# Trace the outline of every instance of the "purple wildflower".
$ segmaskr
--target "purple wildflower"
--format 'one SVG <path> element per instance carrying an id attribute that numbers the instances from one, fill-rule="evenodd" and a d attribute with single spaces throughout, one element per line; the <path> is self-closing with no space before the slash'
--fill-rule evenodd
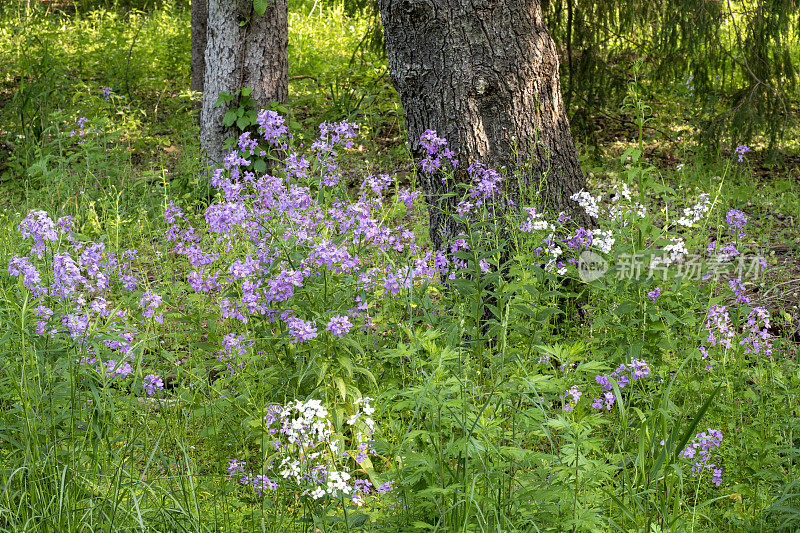
<path id="1" fill-rule="evenodd" d="M 660 287 L 656 287 L 655 289 L 647 293 L 647 296 L 650 301 L 655 302 L 657 298 L 661 295 L 661 291 Z"/>
<path id="2" fill-rule="evenodd" d="M 578 403 L 583 393 L 578 390 L 577 386 L 572 386 L 565 394 L 565 398 L 572 397 L 571 402 L 565 403 L 564 408 L 565 411 L 572 411 L 573 405 Z"/>
<path id="3" fill-rule="evenodd" d="M 132 366 L 126 361 L 108 360 L 104 365 L 107 377 L 111 379 L 117 379 L 121 380 L 127 377 L 133 371 Z"/>
<path id="4" fill-rule="evenodd" d="M 738 156 L 738 161 L 739 163 L 743 162 L 744 154 L 749 151 L 750 151 L 750 148 L 746 145 L 739 144 L 741 145 L 737 145 L 736 150 L 735 148 L 734 154 Z"/>
<path id="5" fill-rule="evenodd" d="M 221 362 L 226 363 L 228 369 L 231 377 L 234 375 L 236 368 L 243 366 L 245 362 L 243 358 L 247 352 L 247 345 L 243 340 L 244 334 L 237 335 L 230 333 L 224 336 L 223 341 L 223 345 L 218 354 L 217 359 Z"/>
<path id="6" fill-rule="evenodd" d="M 305 321 L 293 316 L 287 318 L 286 323 L 289 335 L 293 338 L 293 342 L 297 345 L 301 343 L 317 337 L 318 333 L 314 323 Z"/>
<path id="7" fill-rule="evenodd" d="M 747 223 L 747 218 L 745 214 L 741 211 L 737 210 L 730 210 L 726 216 L 726 220 L 728 225 L 731 230 L 736 230 L 740 238 L 744 236 L 744 227 Z"/>
<path id="8" fill-rule="evenodd" d="M 762 352 L 768 356 L 772 353 L 771 335 L 768 331 L 770 327 L 770 313 L 765 307 L 755 307 L 748 315 L 748 319 L 745 328 L 748 334 L 745 338 L 740 341 L 740 345 L 745 346 L 744 354 L 752 353 L 755 355 Z"/>
<path id="9" fill-rule="evenodd" d="M 29 257 L 14 256 L 9 261 L 8 272 L 12 275 L 22 275 L 25 286 L 36 296 L 42 296 L 47 293 L 47 289 L 41 283 L 41 276 L 39 272 L 31 263 Z"/>
<path id="10" fill-rule="evenodd" d="M 336 315 L 330 319 L 325 329 L 329 331 L 334 335 L 341 338 L 345 336 L 353 327 L 353 325 L 347 316 Z"/>
<path id="11" fill-rule="evenodd" d="M 744 296 L 745 288 L 744 283 L 740 279 L 736 278 L 736 279 L 729 280 L 729 287 L 736 297 L 736 302 L 745 304 L 749 303 L 749 298 Z"/>
<path id="12" fill-rule="evenodd" d="M 420 145 L 425 149 L 426 154 L 421 163 L 423 171 L 431 174 L 441 167 L 443 160 L 448 160 L 454 168 L 457 166 L 457 161 L 453 158 L 454 154 L 447 147 L 447 141 L 443 138 L 439 138 L 434 130 L 427 129 L 420 138 Z"/>
<path id="13" fill-rule="evenodd" d="M 30 251 L 41 259 L 46 248 L 46 241 L 58 241 L 57 225 L 50 218 L 45 211 L 39 210 L 33 210 L 19 223 L 18 230 L 23 238 L 30 237 L 35 241 Z"/>
<path id="14" fill-rule="evenodd" d="M 158 391 L 163 390 L 164 385 L 163 381 L 160 376 L 156 373 L 152 373 L 145 376 L 143 381 L 143 385 L 144 389 L 148 396 L 153 396 Z"/>
<path id="15" fill-rule="evenodd" d="M 280 144 L 283 140 L 284 136 L 288 133 L 288 128 L 284 125 L 285 119 L 276 112 L 269 110 L 263 110 L 258 113 L 257 122 L 259 126 L 259 132 L 265 140 L 273 144 Z"/>
<path id="16" fill-rule="evenodd" d="M 243 473 L 246 465 L 246 462 L 234 459 L 228 462 L 228 472 L 229 478 L 232 477 L 238 473 Z"/>
<path id="17" fill-rule="evenodd" d="M 163 301 L 160 296 L 149 289 L 147 289 L 143 295 L 139 303 L 139 307 L 144 309 L 143 314 L 143 318 L 152 318 L 158 323 L 163 324 L 163 313 L 156 314 L 156 311 Z"/>
<path id="18" fill-rule="evenodd" d="M 694 475 L 698 475 L 705 470 L 713 470 L 712 475 L 712 482 L 718 486 L 721 484 L 722 468 L 716 468 L 715 464 L 710 463 L 711 454 L 720 446 L 723 439 L 723 435 L 720 431 L 713 429 L 708 429 L 707 431 L 701 432 L 696 435 L 679 454 L 682 458 L 689 459 L 693 461 L 692 471 Z"/>

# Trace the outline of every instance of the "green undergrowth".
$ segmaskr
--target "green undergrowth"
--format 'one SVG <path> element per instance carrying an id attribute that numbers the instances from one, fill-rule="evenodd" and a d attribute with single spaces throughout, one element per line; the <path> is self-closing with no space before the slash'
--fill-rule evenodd
<path id="1" fill-rule="evenodd" d="M 93 5 L 73 11 L 11 2 L 0 7 L 1 130 L 8 143 L 0 165 L 0 531 L 796 531 L 800 524 L 798 319 L 798 175 L 789 165 L 766 172 L 761 149 L 737 155 L 699 153 L 688 135 L 673 142 L 648 127 L 674 124 L 671 113 L 643 105 L 633 89 L 625 113 L 640 123 L 597 151 L 580 147 L 600 215 L 592 245 L 557 213 L 495 212 L 488 201 L 460 220 L 469 229 L 449 258 L 458 262 L 448 273 L 408 275 L 432 250 L 427 234 L 427 206 L 406 196 L 418 180 L 402 145 L 402 113 L 385 71 L 385 61 L 361 43 L 369 24 L 326 2 L 291 6 L 289 119 L 298 124 L 295 149 L 313 162 L 306 177 L 284 172 L 286 154 L 267 145 L 278 178 L 308 188 L 315 215 L 283 219 L 277 211 L 257 219 L 261 242 L 245 227 L 214 231 L 215 216 L 233 201 L 200 179 L 195 122 L 196 96 L 188 92 L 189 11 L 183 3 Z M 269 431 L 270 406 L 317 400 L 327 409 L 318 421 L 331 426 L 323 458 L 373 487 L 362 503 L 341 492 L 313 498 L 308 484 L 280 473 L 283 433 Z M 223 302 L 244 297 L 248 259 L 259 254 L 265 242 L 277 259 L 259 266 L 272 283 L 279 269 L 296 269 L 332 245 L 348 251 L 379 282 L 370 285 L 347 269 L 320 262 L 273 311 L 234 318 Z M 81 252 L 101 244 L 107 268 L 114 256 L 138 282 L 131 291 L 117 277 L 100 290 L 94 277 L 61 299 L 55 259 L 73 255 L 83 276 L 92 277 Z M 355 121 L 361 135 L 339 149 L 340 183 L 320 186 L 322 164 L 307 150 L 321 122 Z M 19 227 L 33 209 L 72 219 L 75 228 L 45 239 L 41 258 Z M 398 238 L 382 247 L 341 222 L 344 212 L 373 215 L 378 234 Z M 204 293 L 192 287 L 193 272 L 211 273 L 218 267 L 223 288 Z M 219 255 L 212 266 L 190 264 L 178 241 Z M 316 335 L 300 340 L 289 328 L 287 309 L 316 326 Z M 680 242 L 687 252 L 669 268 L 650 270 L 649 264 Z M 590 280 L 578 269 L 581 249 L 607 271 Z M 67 326 L 90 302 L 102 307 L 79 331 Z M 23 256 L 35 266 L 49 295 L 17 269 Z M 316 443 L 291 456 L 311 475 Z M 306 236 L 296 237 L 297 223 L 318 218 L 327 222 Z M 197 240 L 176 241 L 172 230 L 192 223 Z M 254 490 L 254 475 L 281 481 L 277 489 Z M 328 325 L 346 315 L 354 327 L 341 337 Z M 699 439 L 712 439 L 718 430 L 722 436 L 703 461 Z M 720 262 L 716 254 L 730 244 L 742 257 Z M 146 317 L 148 290 L 163 301 Z M 755 341 L 751 329 L 767 335 L 772 351 Z M 385 184 L 363 180 L 380 172 L 390 175 Z M 132 336 L 113 317 L 124 310 Z M 162 385 L 148 392 L 147 379 L 156 374 Z M 702 264 L 696 276 L 685 269 L 695 258 Z M 127 359 L 112 346 L 130 341 Z M 559 244 L 564 264 L 547 255 Z"/>

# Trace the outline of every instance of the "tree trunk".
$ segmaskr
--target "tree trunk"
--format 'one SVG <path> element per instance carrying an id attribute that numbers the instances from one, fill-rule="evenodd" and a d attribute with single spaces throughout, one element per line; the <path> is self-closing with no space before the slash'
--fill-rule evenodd
<path id="1" fill-rule="evenodd" d="M 563 104 L 559 79 L 559 64 L 555 46 L 544 24 L 539 0 L 380 0 L 379 4 L 385 32 L 389 70 L 402 101 L 410 147 L 415 160 L 423 158 L 419 138 L 426 129 L 435 129 L 440 137 L 445 137 L 460 163 L 457 178 L 463 179 L 469 163 L 479 161 L 504 173 L 505 205 L 509 201 L 543 204 L 558 210 L 571 209 L 567 198 L 585 185 Z M 432 176 L 422 176 L 422 185 L 429 205 L 432 241 L 439 249 L 461 231 L 450 215 L 455 199 L 441 199 L 453 187 Z M 539 190 L 538 198 L 522 198 L 522 191 Z M 513 172 L 522 169 L 524 185 Z M 585 216 L 576 212 L 575 217 L 584 222 Z"/>
<path id="2" fill-rule="evenodd" d="M 205 63 L 205 57 L 208 9 L 207 4 L 207 0 L 191 0 L 191 44 L 192 48 L 191 65 L 191 85 L 190 87 L 192 91 L 202 92 L 204 85 Z"/>
<path id="3" fill-rule="evenodd" d="M 268 0 L 265 14 L 261 17 L 254 11 L 253 0 L 208 0 L 207 42 L 205 53 L 204 91 L 200 126 L 201 162 L 212 167 L 221 164 L 226 154 L 223 148 L 224 140 L 237 134 L 233 128 L 225 128 L 221 118 L 230 107 L 238 105 L 235 99 L 231 104 L 213 107 L 222 91 L 233 93 L 245 87 L 254 89 L 250 95 L 262 108 L 274 101 L 286 103 L 288 99 L 288 13 L 286 0 Z"/>

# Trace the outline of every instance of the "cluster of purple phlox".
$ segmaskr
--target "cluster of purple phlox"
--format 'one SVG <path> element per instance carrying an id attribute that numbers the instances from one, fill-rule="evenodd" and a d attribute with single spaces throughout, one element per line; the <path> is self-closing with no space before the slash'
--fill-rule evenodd
<path id="1" fill-rule="evenodd" d="M 251 138 L 251 132 L 243 132 L 238 139 L 238 147 L 240 151 L 249 153 L 252 156 L 258 155 L 260 157 L 266 156 L 266 152 L 260 148 L 256 139 Z"/>
<path id="2" fill-rule="evenodd" d="M 424 172 L 432 173 L 439 169 L 445 160 L 450 162 L 453 168 L 457 167 L 458 162 L 454 157 L 455 154 L 448 148 L 446 139 L 438 137 L 435 131 L 428 129 L 420 136 L 420 145 L 425 151 L 425 157 L 421 160 L 421 165 Z M 446 180 L 443 176 L 442 181 Z"/>
<path id="3" fill-rule="evenodd" d="M 345 336 L 353 328 L 353 324 L 347 316 L 336 315 L 331 318 L 326 327 L 326 330 L 330 331 L 332 334 L 340 338 Z"/>
<path id="4" fill-rule="evenodd" d="M 297 345 L 312 339 L 318 336 L 317 329 L 313 321 L 306 321 L 294 316 L 292 316 L 285 320 L 288 334 L 292 337 L 293 344 Z"/>
<path id="5" fill-rule="evenodd" d="M 570 237 L 562 239 L 562 243 L 566 245 L 571 250 L 575 250 L 588 249 L 592 244 L 592 240 L 593 236 L 591 231 L 583 227 L 580 227 L 575 230 L 575 234 Z"/>
<path id="6" fill-rule="evenodd" d="M 368 189 L 372 190 L 376 195 L 380 195 L 392 184 L 392 177 L 386 174 L 380 174 L 378 175 L 370 175 L 361 183 L 361 190 Z"/>
<path id="7" fill-rule="evenodd" d="M 86 127 L 90 120 L 86 117 L 80 117 L 77 122 L 78 130 L 70 130 L 70 136 L 74 136 L 83 137 L 91 133 L 97 132 L 93 126 Z M 83 140 L 77 141 L 81 144 L 83 144 Z"/>
<path id="8" fill-rule="evenodd" d="M 223 341 L 223 345 L 216 358 L 221 362 L 225 363 L 230 373 L 230 377 L 233 377 L 237 368 L 241 367 L 246 363 L 242 358 L 246 355 L 249 344 L 245 342 L 243 333 L 237 336 L 233 333 L 229 333 L 224 336 Z"/>
<path id="9" fill-rule="evenodd" d="M 497 171 L 487 168 L 483 163 L 475 162 L 470 165 L 468 169 L 471 185 L 467 192 L 467 197 L 459 201 L 455 209 L 456 212 L 460 217 L 470 213 L 475 209 L 479 209 L 485 205 L 487 201 L 495 197 L 498 190 L 498 184 L 502 181 L 502 177 Z"/>
<path id="10" fill-rule="evenodd" d="M 58 241 L 59 237 L 58 231 L 58 227 L 47 214 L 47 213 L 41 210 L 33 210 L 19 223 L 18 230 L 23 238 L 31 237 L 34 242 L 30 252 L 41 258 L 47 247 L 46 241 Z"/>
<path id="11" fill-rule="evenodd" d="M 708 332 L 707 342 L 712 346 L 716 346 L 718 343 L 727 348 L 731 348 L 735 333 L 730 323 L 730 318 L 726 306 L 715 304 L 708 309 L 705 326 Z"/>
<path id="12" fill-rule="evenodd" d="M 651 371 L 647 362 L 642 359 L 632 359 L 629 364 L 621 363 L 615 371 L 610 374 L 596 375 L 596 382 L 601 385 L 603 392 L 603 396 L 594 399 L 592 406 L 597 409 L 602 409 L 611 410 L 616 400 L 613 390 L 612 378 L 616 382 L 620 390 L 624 389 L 628 384 L 647 377 Z"/>
<path id="13" fill-rule="evenodd" d="M 261 110 L 258 114 L 256 122 L 259 126 L 258 131 L 266 141 L 283 149 L 287 147 L 285 143 L 288 132 L 284 117 L 272 110 Z"/>
<path id="14" fill-rule="evenodd" d="M 9 261 L 8 271 L 11 275 L 18 276 L 22 275 L 24 285 L 37 297 L 44 296 L 47 292 L 47 288 L 41 284 L 42 279 L 40 273 L 37 268 L 33 265 L 28 257 L 20 256 L 14 256 Z"/>
<path id="15" fill-rule="evenodd" d="M 679 454 L 682 458 L 689 459 L 693 461 L 692 471 L 696 476 L 705 470 L 712 470 L 712 481 L 716 486 L 720 486 L 722 479 L 722 468 L 716 468 L 715 464 L 710 463 L 711 453 L 715 451 L 720 445 L 723 439 L 722 433 L 718 430 L 708 428 L 707 431 L 701 432 L 696 435 Z"/>
<path id="16" fill-rule="evenodd" d="M 143 314 L 143 318 L 153 318 L 154 321 L 163 325 L 163 312 L 155 313 L 163 301 L 163 298 L 149 289 L 147 289 L 144 293 L 139 303 L 139 307 L 144 309 Z"/>
<path id="17" fill-rule="evenodd" d="M 738 144 L 734 151 L 734 154 L 738 156 L 738 161 L 739 163 L 743 162 L 744 154 L 751 150 L 750 149 L 748 145 Z"/>
<path id="18" fill-rule="evenodd" d="M 153 396 L 159 391 L 163 390 L 164 384 L 162 379 L 159 374 L 155 373 L 145 375 L 143 382 L 143 387 L 145 391 L 148 396 Z"/>
<path id="19" fill-rule="evenodd" d="M 125 290 L 133 290 L 137 285 L 137 278 L 130 272 L 135 251 L 127 250 L 118 255 L 103 243 L 78 240 L 72 233 L 75 226 L 71 217 L 62 217 L 55 224 L 44 211 L 32 211 L 19 227 L 22 236 L 33 240 L 30 257 L 13 256 L 9 262 L 9 273 L 21 275 L 27 287 L 39 300 L 34 310 L 37 319 L 35 329 L 37 334 L 52 337 L 63 335 L 74 343 L 80 361 L 113 381 L 125 379 L 132 375 L 131 352 L 141 324 L 135 321 L 127 308 L 107 299 L 115 279 Z M 143 310 L 142 318 L 152 318 L 159 322 L 163 320 L 162 313 L 156 313 L 163 299 L 148 289 L 140 296 L 139 305 Z M 154 390 L 164 386 L 156 375 L 152 374 L 145 381 L 145 391 Z M 49 287 L 43 286 L 41 270 L 48 272 L 51 283 Z M 49 262 L 42 257 L 48 251 Z"/>
<path id="20" fill-rule="evenodd" d="M 750 300 L 748 297 L 744 296 L 745 288 L 744 283 L 738 278 L 729 280 L 729 287 L 736 297 L 736 302 L 739 303 L 748 304 Z"/>
<path id="21" fill-rule="evenodd" d="M 754 307 L 747 316 L 747 322 L 744 327 L 747 336 L 740 341 L 740 345 L 744 346 L 744 353 L 756 355 L 762 353 L 768 357 L 772 354 L 772 350 L 771 335 L 768 330 L 770 329 L 770 313 L 765 307 Z"/>
<path id="22" fill-rule="evenodd" d="M 578 390 L 577 386 L 573 386 L 564 394 L 565 398 L 571 397 L 571 401 L 565 403 L 564 408 L 562 408 L 566 411 L 571 411 L 574 405 L 578 403 L 583 393 Z"/>
<path id="23" fill-rule="evenodd" d="M 732 231 L 736 230 L 739 237 L 741 238 L 745 235 L 744 228 L 747 223 L 747 217 L 742 211 L 738 210 L 730 210 L 726 215 L 726 220 L 729 227 Z"/>

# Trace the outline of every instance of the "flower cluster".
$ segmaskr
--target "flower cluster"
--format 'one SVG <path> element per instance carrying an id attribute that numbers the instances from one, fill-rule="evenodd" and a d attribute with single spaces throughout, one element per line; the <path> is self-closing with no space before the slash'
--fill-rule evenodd
<path id="1" fill-rule="evenodd" d="M 691 228 L 695 224 L 701 220 L 707 215 L 711 208 L 712 204 L 708 193 L 702 193 L 698 198 L 697 204 L 690 208 L 684 208 L 682 217 L 677 220 L 676 223 L 683 226 Z"/>
<path id="2" fill-rule="evenodd" d="M 744 295 L 745 289 L 744 283 L 738 278 L 729 280 L 729 287 L 734 294 L 736 298 L 736 302 L 739 303 L 747 304 L 750 302 L 749 298 Z"/>
<path id="3" fill-rule="evenodd" d="M 139 307 L 144 309 L 143 314 L 143 318 L 151 318 L 158 323 L 163 324 L 163 312 L 155 313 L 163 301 L 163 300 L 158 294 L 154 293 L 148 288 L 143 295 L 139 303 Z"/>
<path id="4" fill-rule="evenodd" d="M 228 466 L 229 476 L 241 474 L 240 482 L 251 487 L 261 495 L 265 489 L 276 491 L 283 485 L 294 491 L 299 491 L 302 496 L 317 500 L 327 496 L 334 498 L 345 496 L 358 506 L 364 505 L 366 495 L 383 494 L 394 489 L 390 481 L 376 488 L 371 481 L 360 474 L 369 464 L 369 454 L 374 454 L 371 436 L 375 428 L 371 398 L 362 398 L 354 403 L 355 413 L 346 421 L 347 435 L 335 432 L 329 418 L 329 411 L 319 400 L 295 401 L 284 405 L 272 405 L 266 409 L 263 428 L 270 441 L 271 450 L 263 467 L 266 473 L 251 476 L 245 473 L 246 463 L 233 459 Z M 344 449 L 348 443 L 350 448 Z"/>
<path id="5" fill-rule="evenodd" d="M 736 230 L 740 239 L 745 235 L 744 228 L 748 220 L 746 216 L 742 211 L 736 210 L 730 210 L 726 216 L 726 221 L 729 227 L 732 231 Z"/>
<path id="6" fill-rule="evenodd" d="M 577 203 L 589 216 L 595 219 L 599 218 L 599 203 L 601 198 L 600 196 L 594 197 L 587 191 L 582 190 L 570 196 L 570 199 Z"/>
<path id="7" fill-rule="evenodd" d="M 709 309 L 707 313 L 705 325 L 708 332 L 707 342 L 712 346 L 716 346 L 718 343 L 728 349 L 732 347 L 733 340 L 736 334 L 730 323 L 730 319 L 727 307 L 717 304 L 713 304 Z"/>
<path id="8" fill-rule="evenodd" d="M 739 340 L 739 345 L 744 346 L 744 354 L 757 354 L 762 353 L 768 356 L 772 354 L 771 334 L 769 333 L 770 323 L 770 312 L 763 307 L 755 307 L 749 311 L 744 329 L 745 336 Z M 710 307 L 707 313 L 705 326 L 708 332 L 707 343 L 712 347 L 719 345 L 727 349 L 731 349 L 738 334 L 731 324 L 729 314 L 726 306 L 715 304 Z M 745 303 L 749 301 L 743 294 L 744 288 L 739 278 L 729 282 L 731 289 L 737 297 L 737 302 Z M 698 349 L 704 358 L 708 357 L 708 348 L 702 344 Z"/>
<path id="9" fill-rule="evenodd" d="M 768 310 L 763 307 L 755 307 L 748 313 L 747 322 L 744 327 L 747 334 L 744 338 L 740 340 L 739 344 L 744 346 L 744 353 L 756 355 L 762 353 L 769 357 L 772 353 L 771 334 L 769 333 L 770 323 L 770 314 Z"/>
<path id="10" fill-rule="evenodd" d="M 469 165 L 468 172 L 470 176 L 471 185 L 468 189 L 467 195 L 457 205 L 455 209 L 456 215 L 463 216 L 481 208 L 490 200 L 496 197 L 499 190 L 499 184 L 502 180 L 501 176 L 497 171 L 488 168 L 481 163 L 476 162 Z"/>
<path id="11" fill-rule="evenodd" d="M 354 200 L 345 194 L 339 197 L 317 194 L 297 181 L 315 175 L 320 187 L 330 186 L 338 179 L 337 148 L 352 146 L 355 130 L 353 123 L 324 124 L 308 155 L 292 152 L 290 136 L 280 115 L 264 110 L 258 118 L 261 140 L 286 154 L 286 177 L 258 176 L 250 169 L 250 153 L 259 153 L 249 138 L 225 159 L 225 165 L 213 173 L 212 184 L 221 194 L 221 199 L 205 209 L 205 228 L 195 227 L 181 210 L 171 203 L 165 214 L 168 242 L 195 267 L 187 279 L 194 290 L 201 293 L 224 292 L 224 297 L 215 298 L 222 317 L 245 323 L 259 316 L 273 324 L 294 347 L 316 339 L 323 328 L 338 338 L 368 329 L 372 321 L 370 302 L 439 279 L 454 279 L 457 270 L 468 267 L 465 260 L 452 256 L 457 250 L 421 251 L 414 233 L 402 225 L 388 225 L 384 195 L 392 180 L 387 175 L 369 176 L 362 183 L 360 195 Z M 498 192 L 499 174 L 476 163 L 469 168 L 473 181 L 465 199 L 471 207 L 480 206 Z M 420 139 L 432 161 L 453 160 L 444 140 L 430 130 Z M 348 287 L 349 291 L 336 296 L 336 307 L 331 310 L 329 301 L 317 302 L 331 293 L 324 287 Z M 396 200 L 411 205 L 418 194 L 399 188 Z M 322 317 L 309 311 L 310 307 L 329 309 Z M 479 266 L 485 271 L 491 267 L 486 263 Z"/>
<path id="12" fill-rule="evenodd" d="M 738 156 L 738 162 L 741 163 L 743 162 L 744 154 L 751 150 L 750 149 L 749 146 L 740 144 L 741 145 L 737 145 L 736 149 L 734 150 L 734 154 Z"/>
<path id="13" fill-rule="evenodd" d="M 152 396 L 156 394 L 157 391 L 163 390 L 164 384 L 162 379 L 159 374 L 155 373 L 145 375 L 143 382 L 143 387 L 148 396 Z"/>
<path id="14" fill-rule="evenodd" d="M 111 87 L 102 86 L 100 87 L 103 93 L 103 97 L 105 100 L 109 100 L 113 97 L 117 96 L 114 91 Z"/>
<path id="15" fill-rule="evenodd" d="M 423 172 L 432 173 L 439 169 L 445 160 L 449 162 L 454 169 L 459 162 L 453 158 L 455 154 L 448 148 L 446 139 L 438 137 L 436 131 L 428 129 L 421 135 L 420 142 L 421 147 L 425 150 L 425 156 L 421 162 Z"/>
<path id="16" fill-rule="evenodd" d="M 219 352 L 217 358 L 219 361 L 225 363 L 230 373 L 230 377 L 233 377 L 237 368 L 241 367 L 246 363 L 243 359 L 247 352 L 248 345 L 244 341 L 244 335 L 237 335 L 230 333 L 223 337 L 223 346 Z"/>
<path id="17" fill-rule="evenodd" d="M 10 274 L 22 277 L 23 284 L 38 300 L 34 306 L 36 334 L 65 338 L 76 345 L 80 362 L 114 380 L 127 378 L 132 372 L 131 351 L 136 336 L 143 325 L 122 302 L 110 301 L 111 296 L 134 290 L 138 284 L 130 266 L 136 252 L 129 250 L 118 254 L 108 248 L 104 243 L 79 240 L 74 233 L 74 221 L 69 217 L 63 217 L 54 222 L 45 211 L 33 210 L 23 219 L 18 228 L 21 236 L 32 241 L 28 255 L 13 256 L 9 261 L 8 270 Z M 148 289 L 140 296 L 139 305 L 143 310 L 142 316 L 162 323 L 164 314 L 157 312 L 163 298 Z"/>
<path id="18" fill-rule="evenodd" d="M 577 386 L 573 386 L 564 394 L 565 398 L 571 397 L 571 402 L 566 402 L 563 408 L 565 412 L 566 411 L 570 411 L 573 409 L 573 405 L 578 403 L 583 393 L 578 390 Z"/>
<path id="19" fill-rule="evenodd" d="M 597 383 L 601 385 L 603 392 L 602 396 L 594 399 L 591 407 L 601 410 L 605 407 L 606 410 L 611 410 L 616 400 L 613 390 L 613 385 L 611 380 L 615 380 L 620 390 L 624 389 L 628 384 L 647 377 L 651 371 L 647 362 L 642 359 L 632 359 L 630 364 L 620 364 L 618 368 L 610 374 L 597 375 L 595 378 Z"/>
<path id="20" fill-rule="evenodd" d="M 716 486 L 720 486 L 722 481 L 722 469 L 710 462 L 711 455 L 720 445 L 723 439 L 723 435 L 720 431 L 710 428 L 706 431 L 698 433 L 686 447 L 678 454 L 683 458 L 693 460 L 692 472 L 696 475 L 698 475 L 705 470 L 712 470 L 712 481 Z"/>
<path id="21" fill-rule="evenodd" d="M 651 291 L 647 292 L 647 296 L 650 301 L 655 302 L 657 298 L 661 295 L 661 291 L 660 287 L 657 287 Z"/>

